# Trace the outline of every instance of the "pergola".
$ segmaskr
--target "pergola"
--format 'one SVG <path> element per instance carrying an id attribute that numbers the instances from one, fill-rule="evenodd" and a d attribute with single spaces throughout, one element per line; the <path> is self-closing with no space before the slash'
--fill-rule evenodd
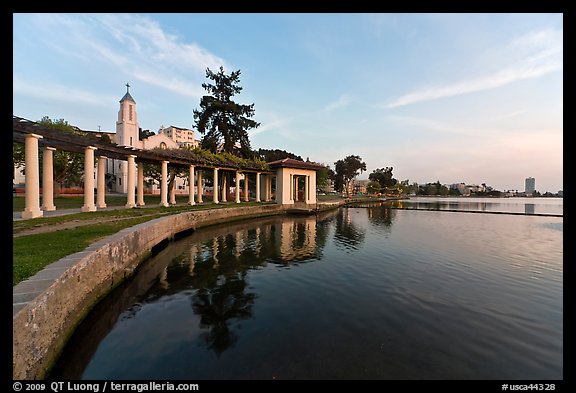
<path id="1" fill-rule="evenodd" d="M 196 156 L 189 151 L 161 150 L 143 150 L 128 146 L 122 146 L 104 141 L 101 137 L 93 135 L 81 130 L 77 133 L 68 133 L 41 125 L 29 120 L 13 116 L 13 140 L 25 144 L 25 209 L 22 213 L 22 218 L 33 218 L 43 216 L 43 211 L 55 210 L 53 199 L 53 151 L 60 150 L 84 154 L 85 171 L 84 180 L 84 204 L 81 211 L 89 212 L 106 207 L 105 198 L 105 165 L 108 158 L 128 161 L 128 190 L 126 207 L 144 206 L 144 177 L 143 166 L 136 163 L 161 163 L 162 172 L 160 186 L 161 206 L 169 206 L 167 181 L 168 177 L 168 164 L 189 167 L 190 185 L 189 204 L 202 203 L 202 172 L 211 169 L 214 175 L 214 185 L 218 184 L 218 171 L 233 171 L 236 175 L 236 203 L 240 203 L 240 189 L 241 175 L 244 174 L 244 201 L 249 202 L 248 181 L 248 173 L 255 173 L 256 193 L 255 198 L 256 202 L 271 200 L 272 181 L 273 171 L 256 163 L 238 164 L 230 162 L 211 162 L 206 158 Z M 42 207 L 40 201 L 39 148 L 43 148 L 42 195 Z M 97 157 L 96 201 L 94 203 L 94 162 Z M 213 203 L 219 203 L 218 189 L 215 185 L 213 193 Z M 195 173 L 198 186 L 198 192 L 195 200 L 193 183 Z M 225 184 L 221 202 L 226 202 L 227 188 Z M 261 176 L 264 182 L 263 191 L 260 187 Z M 134 175 L 137 169 L 136 180 Z"/>

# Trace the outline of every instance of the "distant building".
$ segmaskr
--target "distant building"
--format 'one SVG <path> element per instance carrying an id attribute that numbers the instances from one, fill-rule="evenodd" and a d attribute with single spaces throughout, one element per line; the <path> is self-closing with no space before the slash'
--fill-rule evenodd
<path id="1" fill-rule="evenodd" d="M 195 139 L 195 134 L 194 130 L 172 126 L 164 128 L 163 126 L 159 128 L 158 134 L 164 134 L 171 138 L 175 142 L 181 147 L 187 147 L 194 148 L 199 146 L 200 142 Z"/>
<path id="2" fill-rule="evenodd" d="M 535 190 L 535 179 L 531 177 L 529 177 L 525 179 L 525 194 L 528 196 L 534 195 L 533 194 Z"/>

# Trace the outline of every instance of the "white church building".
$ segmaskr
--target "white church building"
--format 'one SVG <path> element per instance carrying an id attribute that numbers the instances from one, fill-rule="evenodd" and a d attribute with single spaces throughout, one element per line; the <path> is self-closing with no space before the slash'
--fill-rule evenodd
<path id="1" fill-rule="evenodd" d="M 129 84 L 127 84 L 127 91 L 120 101 L 120 108 L 119 108 L 115 134 L 109 134 L 111 141 L 121 146 L 129 146 L 140 149 L 152 149 L 157 147 L 164 148 L 178 148 L 183 146 L 196 147 L 200 144 L 195 138 L 195 134 L 193 130 L 173 126 L 167 127 L 161 126 L 158 134 L 139 140 L 139 126 L 136 108 L 136 103 L 129 91 Z M 107 161 L 106 172 L 108 180 L 107 186 L 109 191 L 123 193 L 127 193 L 128 164 L 126 160 L 108 159 Z M 175 193 L 188 193 L 187 178 L 176 178 Z M 155 183 L 150 191 L 154 194 L 159 194 L 159 185 Z"/>

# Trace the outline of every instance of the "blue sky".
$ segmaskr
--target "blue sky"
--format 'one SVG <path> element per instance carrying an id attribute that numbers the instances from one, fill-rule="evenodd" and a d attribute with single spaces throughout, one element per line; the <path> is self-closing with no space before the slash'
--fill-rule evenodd
<path id="1" fill-rule="evenodd" d="M 240 69 L 242 93 L 236 97 L 239 103 L 255 104 L 255 118 L 262 126 L 249 132 L 252 148 L 279 148 L 333 166 L 335 161 L 352 154 L 361 156 L 369 169 L 358 178 L 366 178 L 373 169 L 392 166 L 395 179 L 421 183 L 429 182 L 478 184 L 485 183 L 501 190 L 524 190 L 524 178 L 535 177 L 537 190 L 555 192 L 563 188 L 563 14 L 363 14 L 359 13 L 153 14 L 41 14 L 13 14 L 13 114 L 35 121 L 45 116 L 64 120 L 83 129 L 114 131 L 120 99 L 125 94 L 127 81 L 136 103 L 141 128 L 157 131 L 162 124 L 193 128 L 192 110 L 198 109 L 207 67 L 216 71 L 222 64 L 227 72 Z"/>

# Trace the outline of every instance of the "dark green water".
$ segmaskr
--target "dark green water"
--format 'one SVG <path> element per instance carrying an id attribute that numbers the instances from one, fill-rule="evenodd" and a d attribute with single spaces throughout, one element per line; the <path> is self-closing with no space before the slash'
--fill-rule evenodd
<path id="1" fill-rule="evenodd" d="M 141 266 L 136 276 L 105 298 L 78 329 L 50 377 L 57 379 L 525 379 L 563 379 L 563 218 L 400 210 L 382 206 L 347 208 L 310 217 L 276 217 L 203 229 L 172 244 Z"/>

